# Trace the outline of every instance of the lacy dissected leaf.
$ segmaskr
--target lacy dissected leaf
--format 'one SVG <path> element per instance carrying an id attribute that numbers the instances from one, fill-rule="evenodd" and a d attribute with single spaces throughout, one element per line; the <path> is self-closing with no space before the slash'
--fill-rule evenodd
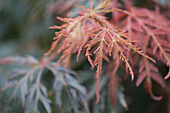
<path id="1" fill-rule="evenodd" d="M 124 1 L 125 9 L 127 8 L 127 10 L 117 9 L 117 7 L 123 7 L 117 1 L 107 0 L 103 0 L 97 7 L 93 8 L 94 4 L 99 0 L 89 0 L 91 6 L 88 8 L 81 6 L 82 10 L 78 12 L 78 16 L 73 18 L 66 18 L 56 17 L 61 21 L 66 23 L 60 26 L 52 26 L 51 29 L 56 29 L 54 40 L 49 51 L 44 55 L 50 55 L 53 51 L 52 57 L 43 58 L 39 61 L 31 56 L 22 57 L 18 56 L 0 58 L 0 64 L 19 66 L 23 68 L 16 69 L 10 76 L 4 87 L 0 88 L 0 92 L 13 88 L 12 96 L 8 99 L 10 100 L 19 93 L 20 94 L 21 102 L 25 112 L 30 113 L 35 112 L 39 113 L 41 112 L 38 106 L 42 105 L 48 113 L 52 112 L 50 105 L 51 102 L 48 97 L 51 92 L 48 92 L 46 87 L 41 80 L 45 68 L 51 72 L 54 77 L 53 88 L 55 95 L 55 102 L 61 110 L 65 105 L 64 112 L 73 112 L 77 113 L 85 111 L 89 113 L 88 104 L 86 98 L 87 89 L 76 80 L 77 75 L 75 72 L 68 69 L 70 65 L 72 55 L 77 52 L 77 61 L 79 61 L 80 54 L 84 52 L 93 70 L 96 66 L 96 76 L 95 74 L 96 82 L 96 90 L 92 87 L 89 98 L 92 98 L 96 91 L 96 103 L 99 103 L 100 97 L 100 91 L 104 89 L 107 83 L 107 79 L 109 78 L 109 94 L 112 104 L 115 105 L 115 100 L 118 98 L 121 104 L 127 109 L 128 109 L 122 90 L 119 86 L 118 82 L 117 73 L 116 73 L 120 66 L 122 60 L 126 65 L 126 71 L 129 71 L 132 81 L 135 77 L 132 68 L 140 59 L 139 74 L 136 84 L 138 87 L 145 80 L 145 86 L 153 99 L 160 100 L 162 97 L 155 96 L 152 91 L 152 80 L 154 80 L 164 88 L 165 84 L 163 80 L 159 75 L 158 68 L 148 60 L 155 62 L 155 60 L 145 54 L 148 54 L 161 61 L 169 67 L 169 71 L 165 78 L 166 79 L 170 77 L 170 22 L 164 16 L 160 14 L 158 6 L 154 10 L 150 10 L 142 8 L 138 9 L 133 7 L 131 1 Z M 47 13 L 54 12 L 59 9 L 59 13 L 62 13 L 76 5 L 77 1 L 75 0 L 71 1 L 67 0 L 57 1 Z M 108 64 L 108 78 L 105 76 L 100 77 L 106 60 Z M 103 15 L 111 12 L 114 15 L 111 21 Z M 57 63 L 52 62 L 54 56 L 58 55 L 61 54 L 61 56 Z M 139 57 L 133 62 L 136 55 L 136 53 L 144 57 Z M 62 97 L 65 96 L 64 100 L 69 100 L 65 104 Z M 106 93 L 104 92 L 101 96 L 105 97 Z M 58 65 L 61 61 L 62 66 Z M 65 3 L 63 7 L 62 3 Z M 58 7 L 55 5 L 61 5 Z"/>
<path id="2" fill-rule="evenodd" d="M 44 55 L 46 55 L 50 54 L 52 50 L 54 50 L 60 40 L 62 40 L 58 48 L 57 53 L 61 53 L 62 51 L 62 54 L 60 58 L 54 67 L 58 65 L 58 63 L 62 61 L 62 65 L 64 65 L 64 67 L 69 67 L 71 56 L 73 53 L 78 52 L 77 57 L 77 61 L 82 49 L 85 49 L 86 53 L 85 55 L 90 63 L 92 67 L 92 70 L 95 66 L 97 67 L 96 74 L 96 86 L 97 104 L 99 101 L 99 96 L 100 98 L 99 92 L 100 76 L 102 72 L 103 59 L 107 61 L 108 62 L 110 61 L 107 55 L 114 56 L 116 50 L 117 54 L 119 54 L 119 60 L 121 60 L 125 62 L 126 66 L 129 71 L 131 75 L 132 81 L 134 78 L 134 74 L 132 70 L 132 68 L 127 57 L 127 49 L 131 49 L 141 55 L 153 61 L 155 61 L 154 60 L 143 53 L 140 48 L 135 45 L 132 40 L 127 33 L 128 30 L 119 30 L 115 29 L 113 24 L 107 21 L 107 18 L 101 15 L 100 12 L 104 12 L 113 11 L 110 7 L 107 7 L 107 3 L 111 0 L 108 0 L 104 1 L 95 8 L 93 10 L 93 1 L 91 1 L 91 5 L 90 8 L 81 7 L 82 11 L 78 12 L 79 16 L 74 18 L 57 18 L 66 23 L 60 26 L 56 26 L 50 27 L 56 29 L 60 29 L 60 31 L 56 32 L 56 37 L 54 37 L 54 42 L 53 42 L 50 50 Z M 94 55 L 94 60 L 90 57 Z"/>
<path id="3" fill-rule="evenodd" d="M 9 101 L 10 101 L 16 96 L 19 94 L 21 99 L 22 107 L 24 108 L 25 112 L 41 112 L 38 106 L 41 102 L 47 112 L 50 113 L 52 112 L 50 104 L 51 102 L 48 97 L 48 92 L 46 86 L 45 86 L 41 83 L 41 79 L 43 74 L 44 68 L 46 68 L 53 72 L 54 77 L 55 79 L 53 85 L 53 87 L 56 92 L 56 103 L 60 108 L 62 104 L 63 103 L 61 99 L 62 91 L 63 87 L 66 86 L 70 87 L 71 91 L 75 92 L 76 96 L 74 100 L 74 102 L 78 103 L 80 101 L 76 98 L 79 98 L 81 103 L 83 104 L 86 111 L 89 112 L 88 106 L 85 96 L 86 98 L 86 91 L 85 87 L 84 87 L 78 83 L 76 79 L 71 76 L 70 74 L 77 76 L 77 73 L 68 69 L 59 66 L 54 69 L 53 68 L 55 63 L 50 62 L 51 59 L 45 58 L 40 61 L 36 60 L 31 56 L 27 57 L 15 56 L 16 57 L 12 57 L 2 58 L 0 60 L 1 64 L 15 65 L 13 66 L 17 65 L 10 76 L 9 75 L 8 81 L 4 86 L 0 88 L 0 92 L 6 92 L 4 91 L 11 89 L 9 88 L 13 88 L 13 92 L 11 96 Z M 77 106 L 77 110 L 78 108 L 80 106 Z M 20 60 L 20 61 L 17 60 L 21 59 Z"/>
<path id="4" fill-rule="evenodd" d="M 144 57 L 140 62 L 140 66 L 139 73 L 140 73 L 137 80 L 136 85 L 137 86 L 139 86 L 145 78 L 145 86 L 150 95 L 153 99 L 158 100 L 162 99 L 161 95 L 160 97 L 154 96 L 153 92 L 152 91 L 152 84 L 151 79 L 152 79 L 162 86 L 164 89 L 165 85 L 165 84 L 162 78 L 159 74 L 159 72 L 157 68 L 151 63 L 146 59 Z"/>
<path id="5" fill-rule="evenodd" d="M 12 77 L 9 82 L 0 89 L 0 91 L 4 91 L 10 88 L 13 88 L 17 90 L 13 90 L 13 95 L 17 94 L 16 93 L 16 92 L 20 92 L 19 94 L 21 99 L 23 108 L 27 107 L 26 108 L 26 111 L 28 106 L 29 105 L 33 104 L 35 105 L 30 109 L 33 109 L 34 112 L 38 111 L 37 104 L 39 99 L 41 103 L 42 102 L 45 108 L 48 113 L 51 113 L 50 102 L 48 98 L 47 97 L 47 93 L 46 88 L 42 85 L 39 86 L 39 82 L 33 83 L 35 82 L 34 77 L 37 75 L 35 74 L 38 70 L 38 76 L 36 81 L 39 81 L 39 76 L 41 76 L 43 70 L 39 68 L 39 66 L 27 71 L 23 71 L 26 73 L 19 73 Z M 31 96 L 31 98 L 29 100 L 25 98 Z M 14 82 L 15 80 L 15 84 L 11 85 L 10 84 Z M 33 88 L 30 87 L 35 87 L 35 91 Z M 20 78 L 18 81 L 17 78 Z M 36 97 L 34 96 L 35 94 L 36 96 Z M 42 90 L 42 94 L 41 92 Z M 32 93 L 32 97 L 31 95 Z M 29 104 L 27 105 L 25 104 Z"/>
<path id="6" fill-rule="evenodd" d="M 46 55 L 50 54 L 52 50 L 54 50 L 56 46 L 60 40 L 63 42 L 61 46 L 58 48 L 57 53 L 63 53 L 58 62 L 56 65 L 62 60 L 64 59 L 64 63 L 65 67 L 69 67 L 69 65 L 71 57 L 72 54 L 78 51 L 77 60 L 84 45 L 88 39 L 86 36 L 85 32 L 86 32 L 85 26 L 81 25 L 84 24 L 85 24 L 85 19 L 80 16 L 79 17 L 72 19 L 61 18 L 57 17 L 62 21 L 67 22 L 67 23 L 61 26 L 54 26 L 49 28 L 56 29 L 61 29 L 61 31 L 54 33 L 57 35 L 54 38 L 55 41 L 52 43 L 51 48 L 45 55 Z"/>
<path id="7" fill-rule="evenodd" d="M 141 47 L 145 54 L 147 53 L 151 54 L 157 58 L 157 59 L 162 61 L 163 62 L 169 67 L 170 67 L 170 36 L 170 22 L 163 16 L 159 13 L 159 9 L 154 11 L 153 11 L 146 9 L 137 9 L 133 8 L 129 11 L 131 12 L 123 11 L 121 11 L 128 15 L 127 20 L 127 24 L 125 29 L 134 37 L 134 40 L 140 44 L 137 44 Z M 168 78 L 170 76 L 167 74 L 166 78 Z M 151 49 L 153 50 L 151 51 L 147 51 Z"/>
<path id="8" fill-rule="evenodd" d="M 19 65 L 23 67 L 20 69 L 15 70 L 15 74 L 10 77 L 9 79 L 10 81 L 0 89 L 0 91 L 4 91 L 8 89 L 13 87 L 14 88 L 13 92 L 13 96 L 17 93 L 15 92 L 20 92 L 19 94 L 21 99 L 23 108 L 27 108 L 24 110 L 28 110 L 27 107 L 29 107 L 25 104 L 29 104 L 28 105 L 34 104 L 31 109 L 32 109 L 33 112 L 37 112 L 38 111 L 37 104 L 38 106 L 38 101 L 40 100 L 48 113 L 51 113 L 50 101 L 47 97 L 47 91 L 45 87 L 41 84 L 40 86 L 40 81 L 44 67 L 43 69 L 43 65 L 42 68 L 38 60 L 31 56 L 23 57 L 19 56 L 15 56 L 13 57 L 5 58 L 1 58 L 2 62 L 0 63 L 11 65 Z M 28 69 L 24 69 L 23 66 L 31 67 Z M 32 97 L 29 100 L 25 98 L 30 96 Z M 10 84 L 14 82 L 15 80 L 15 84 L 11 85 Z M 31 87 L 35 87 L 36 88 L 31 88 Z M 37 73 L 38 71 L 38 74 L 34 74 Z M 37 79 L 35 80 L 34 80 L 35 78 Z M 37 78 L 35 77 L 37 76 Z"/>
<path id="9" fill-rule="evenodd" d="M 109 65 L 108 68 L 108 75 L 107 73 L 109 80 L 108 86 L 109 88 L 109 95 L 111 99 L 111 102 L 114 107 L 116 107 L 116 102 L 115 104 L 117 97 L 117 92 L 118 82 L 117 73 L 116 73 L 119 68 L 120 64 L 119 56 L 117 52 L 113 52 L 115 53 L 114 56 L 113 60 L 114 59 Z"/>
<path id="10" fill-rule="evenodd" d="M 63 90 L 66 86 L 67 87 L 71 89 L 68 91 L 70 94 L 71 98 L 73 98 L 73 100 L 72 99 L 69 101 L 73 101 L 71 103 L 78 103 L 79 101 L 82 102 L 83 105 L 87 113 L 89 113 L 88 102 L 87 104 L 86 98 L 87 92 L 85 87 L 78 83 L 76 79 L 72 76 L 69 74 L 73 73 L 72 74 L 77 76 L 76 72 L 70 71 L 68 69 L 61 67 L 58 66 L 53 69 L 52 67 L 55 65 L 52 64 L 50 68 L 50 66 L 46 67 L 53 73 L 55 79 L 53 85 L 53 87 L 55 91 L 56 104 L 61 108 L 63 104 L 61 103 L 63 103 L 61 99 L 62 99 Z M 78 110 L 79 106 L 78 104 L 74 105 L 72 104 L 73 109 L 76 111 Z M 67 73 L 68 72 L 70 73 Z"/>

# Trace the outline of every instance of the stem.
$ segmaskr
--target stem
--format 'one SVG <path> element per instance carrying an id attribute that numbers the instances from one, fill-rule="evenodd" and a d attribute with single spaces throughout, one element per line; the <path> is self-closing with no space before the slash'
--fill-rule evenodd
<path id="1" fill-rule="evenodd" d="M 36 94 L 35 101 L 33 109 L 33 113 L 36 113 L 37 106 L 39 98 L 39 92 L 40 82 L 43 70 L 44 70 L 44 69 L 43 65 L 40 69 L 40 71 L 39 71 L 36 83 L 35 88 L 36 86 Z"/>
<path id="2" fill-rule="evenodd" d="M 13 91 L 6 104 L 5 105 L 4 109 L 6 112 L 6 110 L 11 102 L 13 98 L 15 93 L 16 93 L 18 87 L 16 87 Z"/>
<path id="3" fill-rule="evenodd" d="M 70 90 L 66 87 L 64 88 L 66 92 L 66 93 L 68 96 L 69 100 L 72 100 L 70 101 L 74 111 L 74 113 L 79 113 L 76 107 L 74 106 L 73 99 L 70 94 L 68 90 Z"/>
<path id="4" fill-rule="evenodd" d="M 36 90 L 36 96 L 34 105 L 33 109 L 33 113 L 36 113 L 37 106 L 39 97 L 38 90 L 37 88 Z"/>
<path id="5" fill-rule="evenodd" d="M 43 70 L 44 70 L 44 69 L 43 65 L 40 69 L 40 71 L 39 71 L 36 83 L 36 88 L 39 88 L 40 84 L 40 82 Z"/>

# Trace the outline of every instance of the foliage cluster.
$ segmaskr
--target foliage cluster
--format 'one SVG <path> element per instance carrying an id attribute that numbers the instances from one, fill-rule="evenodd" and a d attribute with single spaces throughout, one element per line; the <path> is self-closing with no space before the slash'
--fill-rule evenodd
<path id="1" fill-rule="evenodd" d="M 90 104 L 93 103 L 92 98 L 94 95 L 94 89 L 96 89 L 96 104 L 111 102 L 115 107 L 117 98 L 124 108 L 128 109 L 122 90 L 122 86 L 118 83 L 122 78 L 127 79 L 130 73 L 132 82 L 137 77 L 136 86 L 139 86 L 144 80 L 144 84 L 147 91 L 153 99 L 158 101 L 162 99 L 162 96 L 155 96 L 152 90 L 152 80 L 158 83 L 162 88 L 166 87 L 163 79 L 160 75 L 159 68 L 155 65 L 157 62 L 161 62 L 169 68 L 169 72 L 162 76 L 167 80 L 170 76 L 170 23 L 169 18 L 166 13 L 162 13 L 161 7 L 157 4 L 152 10 L 144 8 L 138 8 L 134 6 L 132 1 L 121 0 L 121 2 L 109 0 L 105 0 L 94 8 L 94 4 L 95 0 L 90 0 L 90 7 L 88 8 L 81 6 L 81 11 L 77 12 L 78 16 L 76 17 L 65 18 L 57 17 L 58 21 L 59 20 L 65 23 L 57 27 L 57 25 L 50 27 L 52 29 L 56 29 L 54 40 L 48 52 L 39 60 L 31 56 L 22 57 L 20 56 L 15 56 L 3 58 L 0 58 L 0 64 L 11 65 L 11 67 L 18 67 L 18 69 L 14 69 L 9 75 L 8 80 L 0 89 L 0 93 L 5 92 L 10 97 L 6 105 L 7 105 L 15 98 L 19 99 L 25 112 L 41 112 L 40 108 L 44 107 L 47 113 L 52 113 L 50 103 L 54 103 L 49 98 L 55 98 L 55 103 L 62 112 L 71 112 L 72 110 L 76 113 L 87 112 L 101 112 L 103 108 L 96 108 L 96 111 L 90 110 Z M 90 81 L 91 77 L 87 75 L 83 75 L 81 72 L 78 74 L 70 69 L 74 60 L 75 53 L 77 53 L 77 62 L 82 63 L 87 59 L 91 66 L 91 69 L 96 69 L 96 74 L 95 76 L 96 80 L 95 87 L 92 87 L 90 91 L 81 84 L 91 84 Z M 49 76 L 53 75 L 51 82 L 52 87 L 48 88 L 48 85 L 43 84 L 43 76 Z M 127 75 L 120 69 L 125 64 Z M 103 93 L 102 90 L 105 87 L 109 86 L 107 92 Z M 65 8 L 68 9 L 74 5 L 71 3 L 67 6 L 66 4 Z M 120 76 L 117 71 L 122 71 L 125 76 Z M 60 56 L 57 62 L 54 62 L 55 58 Z M 111 18 L 106 17 L 107 13 L 111 15 Z M 9 107 L 5 107 L 4 111 L 8 111 Z M 79 74 L 82 77 L 77 81 Z M 108 112 L 104 107 L 104 112 Z M 69 100 L 68 104 L 64 102 Z M 105 98 L 108 94 L 109 98 Z M 93 84 L 89 86 L 95 86 Z"/>

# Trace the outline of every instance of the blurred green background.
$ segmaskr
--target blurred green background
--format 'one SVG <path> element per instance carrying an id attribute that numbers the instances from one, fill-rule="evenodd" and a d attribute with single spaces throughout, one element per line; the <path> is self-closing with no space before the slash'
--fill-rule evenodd
<path id="1" fill-rule="evenodd" d="M 47 15 L 46 12 L 50 5 L 55 3 L 55 1 L 53 0 L 4 0 L 0 0 L 0 52 L 1 50 L 0 55 L 2 57 L 13 55 L 22 55 L 29 54 L 34 55 L 38 57 L 42 56 L 45 51 L 47 51 L 50 46 L 54 32 L 49 30 L 48 27 L 54 24 L 56 14 L 55 16 L 51 15 Z"/>

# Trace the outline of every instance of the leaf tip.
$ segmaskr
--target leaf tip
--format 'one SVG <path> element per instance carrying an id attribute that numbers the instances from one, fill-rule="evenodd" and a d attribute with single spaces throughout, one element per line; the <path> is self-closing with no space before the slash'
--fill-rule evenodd
<path id="1" fill-rule="evenodd" d="M 167 75 L 166 75 L 164 79 L 166 80 L 166 79 L 170 78 L 170 69 Z"/>

